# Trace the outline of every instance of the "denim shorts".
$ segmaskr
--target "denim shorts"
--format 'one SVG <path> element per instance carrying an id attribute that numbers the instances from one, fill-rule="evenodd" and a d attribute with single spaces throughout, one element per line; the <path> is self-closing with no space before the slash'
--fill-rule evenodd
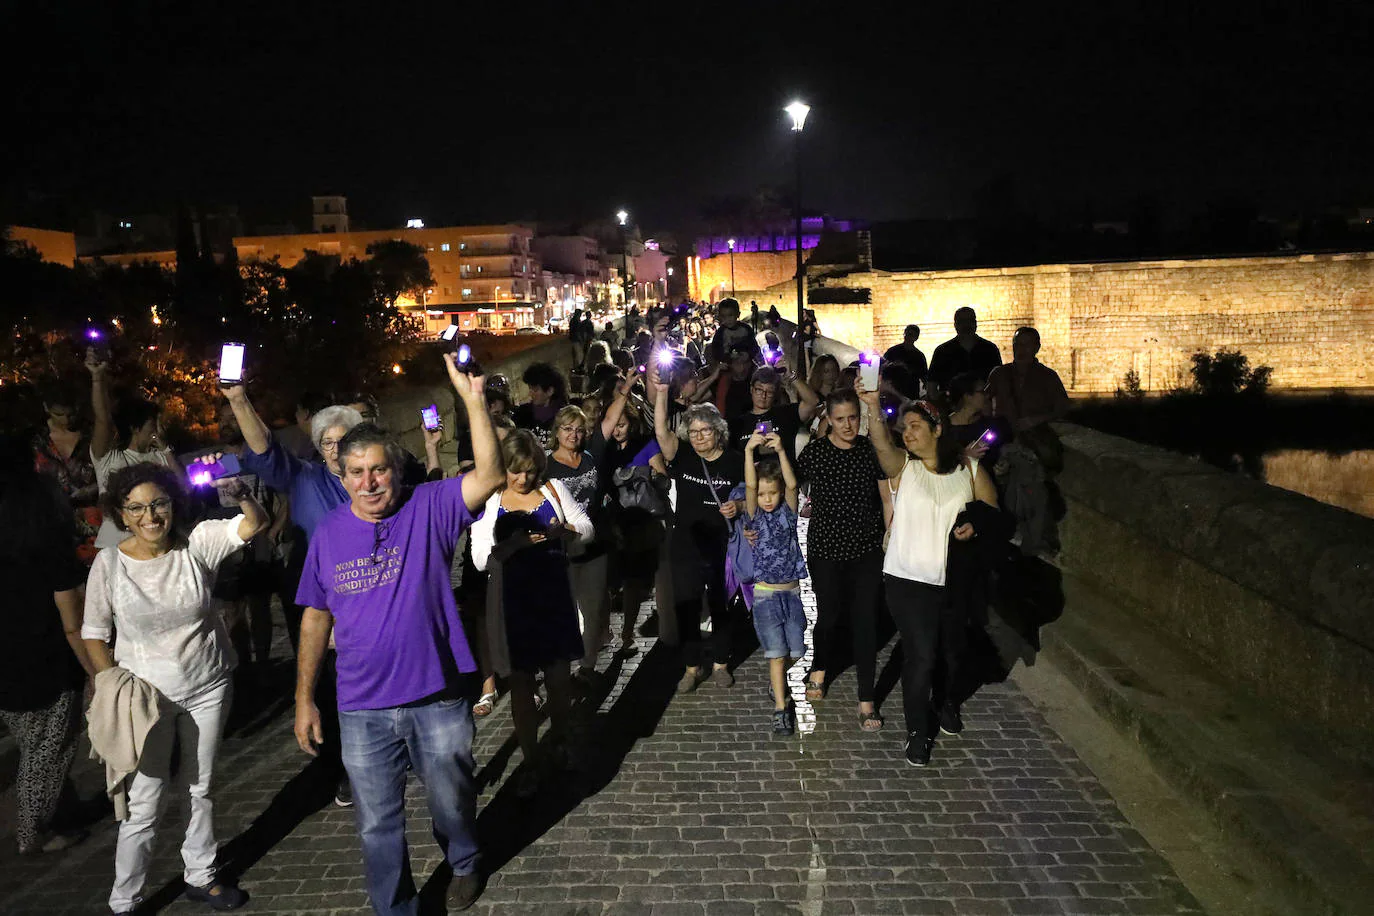
<path id="1" fill-rule="evenodd" d="M 756 632 L 766 658 L 801 658 L 805 651 L 805 635 L 806 621 L 799 589 L 785 590 L 756 590 L 753 615 Z"/>

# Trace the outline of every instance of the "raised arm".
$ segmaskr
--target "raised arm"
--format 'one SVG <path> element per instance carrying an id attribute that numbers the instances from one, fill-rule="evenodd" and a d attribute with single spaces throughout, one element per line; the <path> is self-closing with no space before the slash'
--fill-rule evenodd
<path id="1" fill-rule="evenodd" d="M 603 438 L 608 441 L 612 438 L 613 432 L 624 412 L 625 407 L 633 387 L 639 376 L 637 368 L 633 366 L 626 378 L 616 386 L 616 392 L 613 400 L 606 410 L 601 425 Z"/>
<path id="2" fill-rule="evenodd" d="M 457 368 L 453 354 L 444 354 L 444 360 L 451 381 L 467 412 L 475 465 L 472 471 L 464 475 L 462 482 L 463 499 L 470 512 L 477 513 L 483 508 L 491 495 L 504 483 L 505 475 L 499 441 L 485 405 L 484 377 L 462 373 Z"/>
<path id="3" fill-rule="evenodd" d="M 243 514 L 236 533 L 241 540 L 248 541 L 267 529 L 272 522 L 272 518 L 253 496 L 250 489 L 241 478 L 230 477 L 216 482 L 216 486 L 236 501 L 239 509 Z"/>
<path id="4" fill-rule="evenodd" d="M 747 515 L 751 518 L 757 513 L 757 470 L 755 465 L 756 455 L 756 447 L 764 442 L 765 438 L 756 431 L 750 437 L 746 442 L 744 467 L 745 497 L 745 507 Z"/>
<path id="5" fill-rule="evenodd" d="M 779 433 L 773 432 L 768 435 L 768 443 L 774 450 L 778 459 L 785 486 L 785 499 L 795 514 L 799 509 L 799 484 L 797 476 L 784 447 Z"/>
<path id="6" fill-rule="evenodd" d="M 259 455 L 265 454 L 269 450 L 271 443 L 271 436 L 268 428 L 252 406 L 247 396 L 246 387 L 242 385 L 232 385 L 221 389 L 233 411 L 238 425 L 244 437 L 245 443 L 252 452 Z"/>
<path id="7" fill-rule="evenodd" d="M 861 381 L 856 380 L 856 391 L 869 413 L 869 431 L 871 440 L 883 471 L 890 478 L 896 478 L 901 472 L 905 463 L 902 453 L 894 443 L 884 421 L 878 392 L 865 390 Z"/>
<path id="8" fill-rule="evenodd" d="M 425 467 L 429 480 L 443 479 L 442 467 L 438 452 L 438 448 L 443 438 L 443 430 L 440 428 L 432 431 L 428 430 L 423 431 L 426 452 Z"/>
<path id="9" fill-rule="evenodd" d="M 668 429 L 669 394 L 669 386 L 661 383 L 655 385 L 655 404 L 654 419 L 655 435 L 662 453 L 666 461 L 671 462 L 676 455 L 680 444 L 679 438 Z"/>
<path id="10" fill-rule="evenodd" d="M 803 423 L 809 423 L 816 415 L 821 400 L 818 394 L 798 372 L 793 378 L 798 399 L 798 412 Z"/>
<path id="11" fill-rule="evenodd" d="M 99 461 L 113 448 L 115 441 L 115 433 L 112 398 L 109 390 L 108 373 L 109 367 L 108 363 L 97 359 L 93 350 L 88 349 L 85 364 L 91 375 L 92 383 L 92 395 L 93 425 L 91 444 L 92 461 Z"/>

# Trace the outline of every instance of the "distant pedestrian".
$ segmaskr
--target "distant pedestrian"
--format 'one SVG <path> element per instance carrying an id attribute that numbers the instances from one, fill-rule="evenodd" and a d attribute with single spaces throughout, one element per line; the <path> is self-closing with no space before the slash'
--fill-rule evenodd
<path id="1" fill-rule="evenodd" d="M 957 336 L 936 347 L 930 362 L 928 376 L 930 386 L 942 393 L 953 376 L 966 372 L 975 372 L 986 380 L 993 369 L 1002 364 L 1001 352 L 996 345 L 977 334 L 978 325 L 976 312 L 973 308 L 965 306 L 955 310 L 953 321 Z"/>
<path id="2" fill-rule="evenodd" d="M 903 341 L 889 348 L 883 355 L 883 361 L 888 363 L 896 362 L 905 366 L 915 381 L 924 387 L 926 383 L 928 372 L 928 366 L 925 354 L 915 345 L 920 335 L 919 325 L 909 324 L 904 330 Z"/>

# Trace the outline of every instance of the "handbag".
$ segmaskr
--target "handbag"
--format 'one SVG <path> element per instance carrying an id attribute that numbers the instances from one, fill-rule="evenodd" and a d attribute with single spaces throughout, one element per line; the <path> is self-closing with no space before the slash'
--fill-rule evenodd
<path id="1" fill-rule="evenodd" d="M 617 505 L 623 510 L 639 510 L 656 519 L 662 519 L 667 517 L 669 510 L 667 498 L 653 478 L 653 471 L 647 466 L 626 466 L 615 470 L 612 475 L 612 481 L 615 487 Z"/>
<path id="2" fill-rule="evenodd" d="M 745 527 L 743 517 L 726 520 L 729 532 L 726 555 L 727 559 L 727 569 L 732 569 L 735 580 L 740 586 L 751 585 L 755 580 L 753 557 L 753 549 L 744 534 Z M 718 507 L 723 509 L 723 505 L 716 491 L 715 484 L 703 457 L 701 463 L 708 488 Z"/>

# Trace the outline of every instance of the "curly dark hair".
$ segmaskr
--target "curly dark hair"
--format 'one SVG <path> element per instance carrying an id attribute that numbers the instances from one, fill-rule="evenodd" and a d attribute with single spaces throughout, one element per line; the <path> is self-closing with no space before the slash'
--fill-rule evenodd
<path id="1" fill-rule="evenodd" d="M 163 490 L 172 501 L 172 531 L 181 533 L 188 532 L 194 521 L 193 507 L 177 473 L 167 466 L 150 462 L 140 462 L 121 469 L 113 473 L 108 480 L 106 490 L 101 496 L 101 507 L 105 517 L 112 520 L 118 530 L 128 532 L 129 528 L 124 522 L 122 510 L 132 490 L 143 484 L 150 484 Z"/>

